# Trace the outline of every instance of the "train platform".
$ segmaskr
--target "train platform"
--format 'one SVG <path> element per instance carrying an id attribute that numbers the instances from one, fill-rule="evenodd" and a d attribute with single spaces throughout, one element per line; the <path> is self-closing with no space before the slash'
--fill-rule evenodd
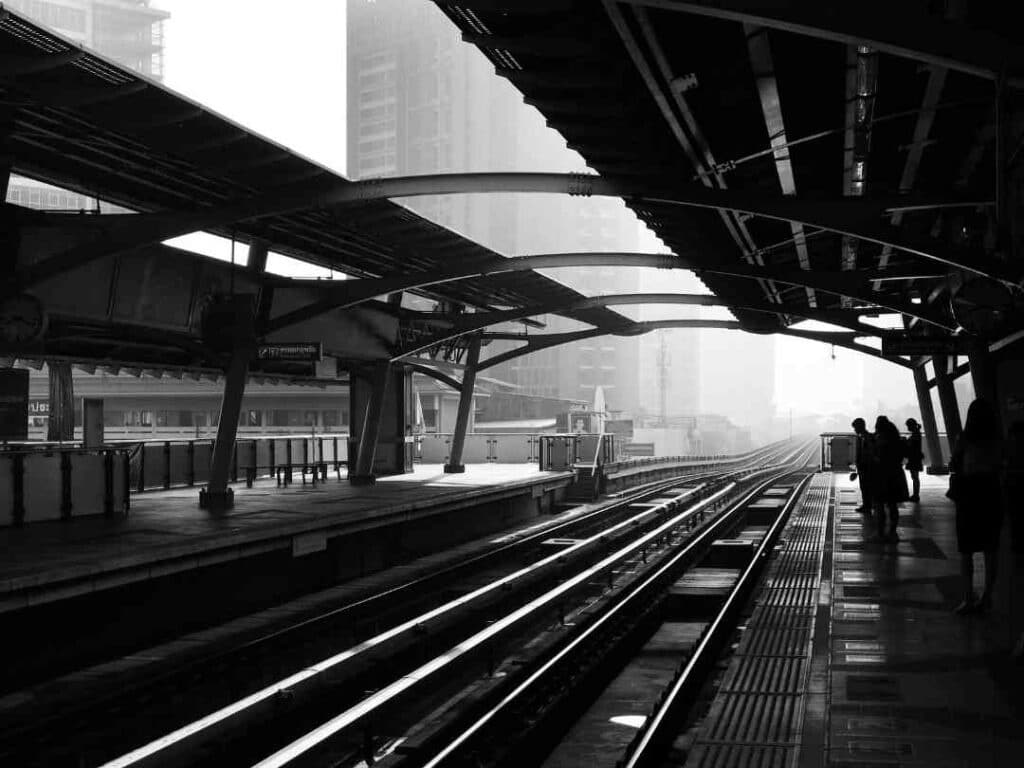
<path id="1" fill-rule="evenodd" d="M 354 487 L 343 479 L 278 487 L 273 480 L 258 480 L 252 488 L 236 487 L 235 507 L 226 514 L 212 514 L 197 507 L 197 487 L 134 494 L 128 517 L 114 520 L 94 515 L 0 530 L 0 613 L 11 611 L 281 550 L 290 550 L 292 558 L 325 550 L 329 539 L 422 519 L 484 504 L 520 498 L 536 514 L 572 481 L 572 472 L 542 472 L 531 464 L 484 464 L 468 466 L 465 474 L 445 474 L 441 465 L 416 465 L 414 473 L 380 478 L 374 486 Z"/>
<path id="2" fill-rule="evenodd" d="M 1004 527 L 1003 564 L 992 612 L 962 618 L 952 612 L 961 598 L 953 505 L 944 497 L 948 479 L 922 476 L 921 504 L 902 504 L 898 542 L 877 542 L 873 522 L 858 513 L 859 491 L 842 475 L 835 475 L 825 524 L 801 540 L 801 518 L 791 519 L 777 557 L 797 547 L 802 566 L 784 577 L 779 569 L 771 570 L 704 720 L 676 745 L 687 752 L 686 765 L 773 765 L 806 768 L 880 768 L 884 766 L 928 766 L 934 768 L 1017 765 L 1024 750 L 1024 666 L 1010 654 L 1020 629 L 1024 585 L 1014 568 Z M 980 554 L 976 563 L 976 592 L 982 580 Z"/>

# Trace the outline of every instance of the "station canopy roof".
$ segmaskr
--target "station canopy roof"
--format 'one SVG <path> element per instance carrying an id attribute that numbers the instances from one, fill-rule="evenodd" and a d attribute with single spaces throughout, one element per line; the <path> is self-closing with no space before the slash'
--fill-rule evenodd
<path id="1" fill-rule="evenodd" d="M 677 255 L 710 268 L 727 264 L 828 274 L 850 270 L 848 286 L 861 286 L 879 303 L 903 308 L 933 302 L 936 315 L 950 265 L 888 244 L 802 223 L 817 218 L 816 201 L 853 202 L 932 193 L 979 204 L 891 208 L 863 225 L 960 255 L 968 263 L 986 250 L 982 241 L 996 195 L 996 95 L 1000 82 L 1009 96 L 1018 96 L 1023 74 L 1021 47 L 1007 37 L 1020 34 L 1006 4 L 969 2 L 849 2 L 734 0 L 436 0 L 470 44 L 474 44 L 601 176 L 653 191 L 693 188 L 773 202 L 790 198 L 806 209 L 793 219 L 627 198 L 626 202 Z M 735 307 L 735 314 L 747 328 L 774 331 L 800 320 L 786 311 L 818 310 L 822 318 L 861 311 L 871 302 L 780 280 L 743 278 L 705 271 L 701 276 L 712 291 Z M 744 305 L 778 304 L 779 313 L 744 311 Z M 879 268 L 889 269 L 890 280 L 872 280 Z M 1008 135 L 1021 135 L 1017 124 Z"/>
<path id="2" fill-rule="evenodd" d="M 141 212 L 195 211 L 280 190 L 294 191 L 298 185 L 336 187 L 346 181 L 326 168 L 239 125 L 149 79 L 82 48 L 0 7 L 0 118 L 9 128 L 5 153 L 13 159 L 13 172 Z M 308 210 L 232 223 L 213 232 L 245 242 L 257 237 L 267 241 L 274 251 L 357 277 L 378 277 L 418 271 L 429 273 L 456 262 L 484 267 L 503 256 L 387 200 L 369 200 L 333 210 Z M 569 304 L 582 295 L 557 281 L 535 272 L 518 272 L 452 282 L 418 291 L 432 298 L 483 308 L 544 304 Z M 570 313 L 573 318 L 598 327 L 613 327 L 629 321 L 610 309 L 596 308 Z"/>

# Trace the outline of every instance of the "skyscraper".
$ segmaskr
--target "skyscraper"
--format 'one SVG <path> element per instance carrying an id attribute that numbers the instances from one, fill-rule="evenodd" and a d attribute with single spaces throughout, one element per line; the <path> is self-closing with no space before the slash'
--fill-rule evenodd
<path id="1" fill-rule="evenodd" d="M 524 105 L 520 94 L 502 78 L 476 49 L 462 42 L 458 31 L 434 5 L 423 0 L 350 0 L 348 7 L 348 170 L 353 178 L 447 172 L 498 171 L 584 171 L 583 164 L 535 110 Z M 407 202 L 415 211 L 506 255 L 569 251 L 635 250 L 637 239 L 636 224 L 616 200 L 494 194 L 418 198 Z M 494 376 L 518 385 L 531 394 L 592 399 L 597 386 L 603 386 L 609 408 L 631 410 L 636 407 L 639 386 L 638 341 L 634 338 L 604 337 L 519 358 L 489 372 Z M 551 274 L 586 294 L 636 291 L 635 280 L 624 280 L 622 270 L 577 270 L 568 278 L 560 271 Z M 549 316 L 549 332 L 567 329 L 573 322 Z"/>

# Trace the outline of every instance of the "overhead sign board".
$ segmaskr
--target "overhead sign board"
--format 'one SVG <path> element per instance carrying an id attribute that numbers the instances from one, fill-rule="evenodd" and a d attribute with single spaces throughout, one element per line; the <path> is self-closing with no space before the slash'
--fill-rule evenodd
<path id="1" fill-rule="evenodd" d="M 887 357 L 904 356 L 920 356 L 966 354 L 966 348 L 963 340 L 956 337 L 920 337 L 882 336 L 882 355 Z"/>
<path id="2" fill-rule="evenodd" d="M 259 345 L 257 349 L 257 359 L 263 361 L 296 362 L 316 363 L 322 360 L 322 344 L 318 342 L 282 342 L 280 343 L 269 343 Z"/>
<path id="3" fill-rule="evenodd" d="M 28 433 L 29 375 L 28 369 L 2 369 L 0 373 L 0 441 L 27 441 Z"/>

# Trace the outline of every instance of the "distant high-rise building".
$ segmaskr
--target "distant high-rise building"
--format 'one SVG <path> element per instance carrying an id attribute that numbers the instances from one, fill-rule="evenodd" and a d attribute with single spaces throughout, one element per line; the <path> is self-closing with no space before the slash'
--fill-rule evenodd
<path id="1" fill-rule="evenodd" d="M 26 17 L 102 54 L 135 71 L 159 80 L 163 73 L 163 21 L 170 17 L 168 12 L 150 7 L 150 0 L 4 0 L 5 7 Z"/>
<path id="2" fill-rule="evenodd" d="M 163 77 L 163 23 L 169 16 L 168 12 L 149 7 L 149 0 L 4 0 L 5 7 L 137 72 L 158 80 Z M 9 184 L 7 202 L 39 209 L 74 210 L 93 208 L 96 203 L 93 198 L 16 176 Z"/>
<path id="3" fill-rule="evenodd" d="M 755 437 L 763 437 L 764 431 L 775 417 L 775 340 L 773 336 L 749 334 L 735 331 L 703 331 L 700 350 L 701 408 L 702 412 L 725 415 L 741 427 L 754 427 Z"/>
<path id="4" fill-rule="evenodd" d="M 348 170 L 354 178 L 446 172 L 499 171 L 583 171 L 582 162 L 566 148 L 563 138 L 547 128 L 539 113 L 523 104 L 521 96 L 474 47 L 463 43 L 457 29 L 433 4 L 417 0 L 350 0 L 348 7 Z M 418 198 L 407 203 L 419 213 L 506 255 L 519 255 L 542 252 L 635 250 L 637 242 L 637 226 L 617 200 L 492 194 Z M 637 405 L 640 376 L 638 339 L 603 337 L 518 358 L 488 373 L 517 385 L 534 395 L 592 400 L 597 386 L 603 387 L 609 409 L 633 411 Z M 635 292 L 636 282 L 623 280 L 623 270 L 577 270 L 566 282 L 587 294 Z M 547 317 L 549 333 L 573 326 L 563 318 Z"/>

